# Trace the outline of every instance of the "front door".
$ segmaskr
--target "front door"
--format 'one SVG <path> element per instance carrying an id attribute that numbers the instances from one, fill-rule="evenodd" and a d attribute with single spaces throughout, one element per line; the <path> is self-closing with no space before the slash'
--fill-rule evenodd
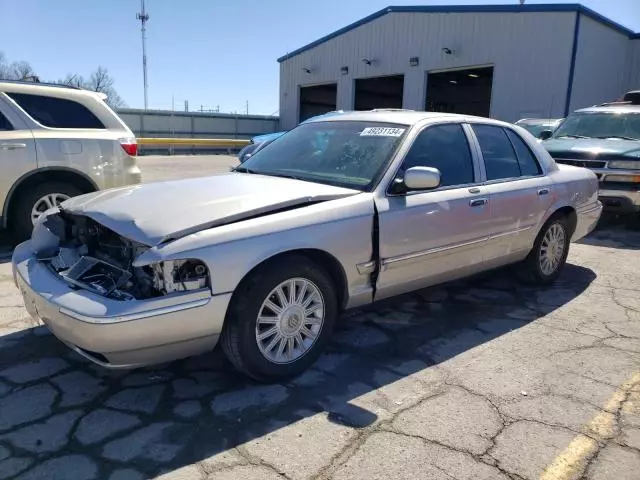
<path id="1" fill-rule="evenodd" d="M 26 127 L 20 118 L 16 116 L 0 97 L 0 217 L 6 212 L 5 203 L 12 186 L 25 174 L 37 167 L 35 143 L 31 130 Z"/>
<path id="2" fill-rule="evenodd" d="M 393 182 L 398 183 L 407 169 L 416 166 L 436 167 L 441 173 L 441 183 L 438 188 L 428 191 L 408 191 L 397 193 L 390 189 L 385 196 L 376 199 L 379 221 L 381 266 L 376 287 L 376 300 L 463 276 L 482 269 L 483 263 L 483 250 L 490 232 L 490 198 L 487 188 L 476 184 L 479 180 L 465 131 L 459 123 L 449 123 L 426 127 L 417 137 L 406 156 Z"/>

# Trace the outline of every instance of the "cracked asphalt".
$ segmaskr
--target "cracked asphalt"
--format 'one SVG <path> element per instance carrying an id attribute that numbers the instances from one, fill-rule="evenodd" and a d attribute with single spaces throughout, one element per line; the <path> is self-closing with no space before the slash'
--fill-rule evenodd
<path id="1" fill-rule="evenodd" d="M 640 234 L 613 224 L 604 225 L 580 244 L 572 244 L 567 266 L 556 285 L 545 289 L 522 286 L 505 270 L 417 292 L 343 315 L 325 355 L 305 374 L 286 384 L 258 385 L 235 373 L 219 351 L 148 369 L 112 372 L 93 365 L 74 353 L 29 318 L 11 279 L 10 263 L 0 261 L 0 478 L 133 480 L 149 478 L 176 479 L 426 479 L 433 480 L 546 479 L 639 480 L 640 476 Z"/>

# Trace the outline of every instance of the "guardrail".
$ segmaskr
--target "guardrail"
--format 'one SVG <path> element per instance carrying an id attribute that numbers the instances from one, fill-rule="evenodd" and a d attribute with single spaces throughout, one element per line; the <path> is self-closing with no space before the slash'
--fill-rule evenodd
<path id="1" fill-rule="evenodd" d="M 227 148 L 232 148 L 243 147 L 249 144 L 251 140 L 245 139 L 216 139 L 194 138 L 137 138 L 138 145 L 158 145 L 177 146 L 181 145 L 188 146 L 203 146 Z"/>

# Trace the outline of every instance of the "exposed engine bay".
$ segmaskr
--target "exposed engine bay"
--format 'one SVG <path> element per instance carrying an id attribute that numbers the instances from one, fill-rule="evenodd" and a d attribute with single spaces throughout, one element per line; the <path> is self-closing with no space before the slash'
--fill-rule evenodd
<path id="1" fill-rule="evenodd" d="M 102 296 L 121 301 L 153 298 L 177 292 L 191 291 L 206 288 L 210 285 L 208 268 L 202 261 L 192 259 L 160 262 L 140 267 L 133 267 L 134 260 L 150 248 L 148 246 L 135 242 L 121 236 L 88 217 L 61 212 L 46 217 L 43 226 L 59 238 L 59 245 L 52 251 L 43 251 L 38 254 L 38 260 L 47 264 L 49 268 L 73 287 L 85 289 Z"/>

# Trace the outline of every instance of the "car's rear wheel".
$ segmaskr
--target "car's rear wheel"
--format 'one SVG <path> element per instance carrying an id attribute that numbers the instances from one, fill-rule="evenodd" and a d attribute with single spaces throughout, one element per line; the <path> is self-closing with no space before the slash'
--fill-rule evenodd
<path id="1" fill-rule="evenodd" d="M 271 382 L 279 381 L 296 376 L 312 364 L 322 352 L 330 336 L 338 311 L 335 289 L 328 274 L 319 266 L 304 257 L 290 256 L 257 271 L 243 283 L 235 294 L 226 319 L 221 341 L 225 353 L 234 366 L 247 375 L 259 381 Z"/>
<path id="2" fill-rule="evenodd" d="M 528 283 L 547 285 L 555 281 L 560 274 L 565 264 L 569 250 L 570 238 L 571 234 L 566 217 L 562 215 L 553 215 L 545 224 L 539 233 L 529 254 L 523 262 L 517 266 L 517 272 L 522 280 Z"/>
<path id="3" fill-rule="evenodd" d="M 13 213 L 13 229 L 18 240 L 23 240 L 30 237 L 34 225 L 37 220 L 45 211 L 58 205 L 69 198 L 82 194 L 81 190 L 71 184 L 60 182 L 45 182 L 20 193 L 20 197 L 16 199 L 17 203 Z"/>

